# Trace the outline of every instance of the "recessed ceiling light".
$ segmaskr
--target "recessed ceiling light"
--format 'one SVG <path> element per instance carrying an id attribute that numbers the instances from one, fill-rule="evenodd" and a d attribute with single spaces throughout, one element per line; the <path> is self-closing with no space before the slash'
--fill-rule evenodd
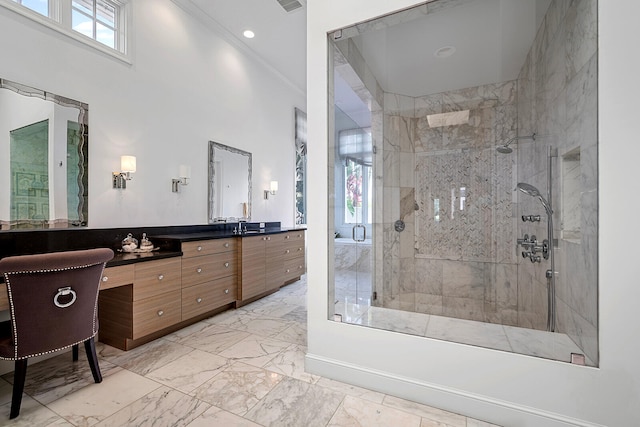
<path id="1" fill-rule="evenodd" d="M 454 54 L 456 50 L 457 49 L 453 46 L 445 46 L 438 49 L 434 52 L 434 56 L 439 58 L 443 58 L 448 57 Z"/>
<path id="2" fill-rule="evenodd" d="M 249 30 L 245 30 L 243 33 L 244 37 L 250 39 L 255 37 L 255 33 L 253 31 Z"/>

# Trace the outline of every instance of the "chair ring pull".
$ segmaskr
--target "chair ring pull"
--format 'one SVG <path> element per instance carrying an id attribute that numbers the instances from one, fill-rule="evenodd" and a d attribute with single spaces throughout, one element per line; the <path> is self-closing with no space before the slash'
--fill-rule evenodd
<path id="1" fill-rule="evenodd" d="M 75 303 L 76 299 L 76 292 L 69 287 L 65 287 L 61 288 L 58 289 L 58 293 L 54 296 L 54 303 L 57 307 L 62 308 L 66 308 L 70 306 Z M 69 302 L 65 303 L 60 303 L 57 299 L 61 296 L 66 296 L 70 294 L 72 298 Z"/>

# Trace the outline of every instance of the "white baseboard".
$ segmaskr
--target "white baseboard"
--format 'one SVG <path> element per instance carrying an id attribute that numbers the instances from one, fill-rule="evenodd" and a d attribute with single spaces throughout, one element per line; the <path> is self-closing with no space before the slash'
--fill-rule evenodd
<path id="1" fill-rule="evenodd" d="M 605 427 L 605 426 L 547 411 L 447 387 L 400 376 L 391 373 L 379 371 L 360 366 L 354 365 L 308 353 L 305 359 L 305 370 L 310 373 L 416 402 L 506 427 L 516 426 L 521 427 L 565 427 L 569 426 L 592 427 Z"/>

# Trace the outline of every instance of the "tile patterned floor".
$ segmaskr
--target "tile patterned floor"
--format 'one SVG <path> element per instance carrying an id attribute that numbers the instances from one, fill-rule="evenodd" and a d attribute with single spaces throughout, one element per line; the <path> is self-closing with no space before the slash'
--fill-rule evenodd
<path id="1" fill-rule="evenodd" d="M 488 423 L 307 373 L 303 369 L 306 346 L 306 282 L 304 278 L 265 298 L 236 310 L 230 310 L 125 353 L 99 342 L 98 347 L 103 383 L 94 384 L 83 350 L 80 362 L 73 364 L 69 352 L 29 366 L 20 417 L 9 422 L 12 374 L 0 377 L 0 426 L 187 426 L 191 427 L 212 426 L 341 426 L 490 427 Z"/>

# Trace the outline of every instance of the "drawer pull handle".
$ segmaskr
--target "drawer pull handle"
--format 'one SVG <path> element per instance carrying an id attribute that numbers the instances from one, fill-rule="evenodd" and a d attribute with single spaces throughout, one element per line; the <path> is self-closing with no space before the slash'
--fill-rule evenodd
<path id="1" fill-rule="evenodd" d="M 229 243 L 227 242 L 228 243 L 224 243 L 224 247 L 227 248 L 229 247 Z"/>
<path id="2" fill-rule="evenodd" d="M 161 273 L 158 277 L 158 280 L 162 280 L 164 279 L 164 275 L 162 274 Z"/>
<path id="3" fill-rule="evenodd" d="M 263 237 L 262 240 L 265 241 L 267 240 L 266 237 Z"/>
<path id="4" fill-rule="evenodd" d="M 298 251 L 302 251 L 302 248 L 298 248 Z"/>
<path id="5" fill-rule="evenodd" d="M 297 237 L 299 237 L 299 238 L 303 236 L 300 234 L 298 234 Z"/>
<path id="6" fill-rule="evenodd" d="M 302 264 L 300 267 L 299 265 L 299 269 L 303 269 L 303 268 Z"/>
<path id="7" fill-rule="evenodd" d="M 224 293 L 227 294 L 229 293 L 229 289 L 225 289 Z"/>
<path id="8" fill-rule="evenodd" d="M 287 268 L 286 273 L 289 273 L 290 271 L 290 269 L 288 269 Z"/>
<path id="9" fill-rule="evenodd" d="M 108 280 L 108 276 L 104 276 L 102 279 L 103 282 L 107 282 Z"/>
<path id="10" fill-rule="evenodd" d="M 288 235 L 284 237 L 286 238 L 284 239 L 288 239 L 291 237 Z"/>
<path id="11" fill-rule="evenodd" d="M 265 239 L 269 241 L 272 239 L 269 237 L 268 237 Z"/>
<path id="12" fill-rule="evenodd" d="M 290 253 L 290 250 L 287 249 L 285 253 L 288 254 Z"/>
<path id="13" fill-rule="evenodd" d="M 202 246 L 197 246 L 197 251 L 202 251 Z"/>
<path id="14" fill-rule="evenodd" d="M 202 297 L 201 299 L 200 297 L 196 299 L 196 301 L 198 304 L 202 302 Z"/>
<path id="15" fill-rule="evenodd" d="M 225 262 L 224 264 L 225 268 L 228 268 L 230 264 L 228 263 L 230 262 Z"/>
<path id="16" fill-rule="evenodd" d="M 163 310 L 159 310 L 157 313 L 157 314 L 159 317 L 163 316 L 164 312 Z"/>
<path id="17" fill-rule="evenodd" d="M 196 270 L 197 273 L 201 273 L 202 272 L 202 268 L 198 267 Z"/>

